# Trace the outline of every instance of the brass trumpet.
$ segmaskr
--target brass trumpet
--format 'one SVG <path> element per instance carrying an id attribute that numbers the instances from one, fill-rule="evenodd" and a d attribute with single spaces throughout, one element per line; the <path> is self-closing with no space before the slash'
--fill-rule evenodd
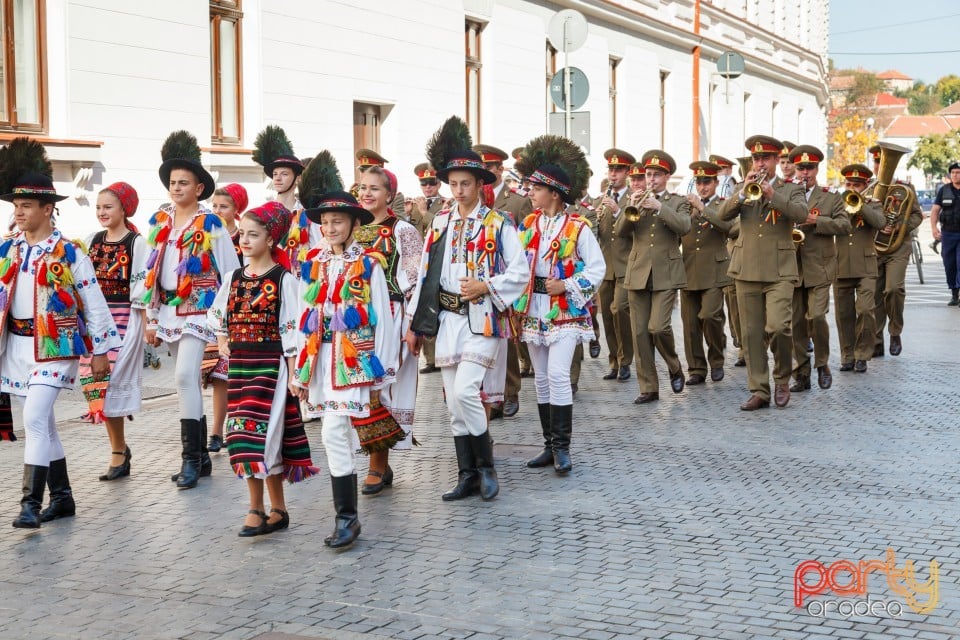
<path id="1" fill-rule="evenodd" d="M 796 248 L 803 244 L 805 240 L 805 234 L 799 227 L 794 227 L 791 232 L 792 240 Z"/>
<path id="2" fill-rule="evenodd" d="M 641 219 L 641 209 L 632 203 L 624 208 L 624 214 L 629 222 L 635 223 Z M 631 202 L 641 203 L 644 201 L 654 193 L 653 188 L 643 191 L 638 199 L 631 196 Z"/>
<path id="3" fill-rule="evenodd" d="M 864 202 L 863 196 L 855 190 L 846 190 L 843 195 L 844 209 L 848 214 L 853 215 L 859 213 L 863 206 Z"/>
<path id="4" fill-rule="evenodd" d="M 753 181 L 747 183 L 744 187 L 745 200 L 748 202 L 754 202 L 760 200 L 763 194 L 761 183 L 766 180 L 767 175 L 766 170 L 762 170 L 754 177 Z"/>

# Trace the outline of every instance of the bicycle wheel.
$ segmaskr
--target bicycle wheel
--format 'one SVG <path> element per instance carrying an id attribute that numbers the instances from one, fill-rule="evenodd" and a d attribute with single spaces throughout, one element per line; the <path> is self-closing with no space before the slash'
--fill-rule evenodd
<path id="1" fill-rule="evenodd" d="M 924 277 L 922 267 L 922 262 L 923 260 L 919 242 L 915 238 L 912 243 L 912 252 L 913 258 L 917 271 L 920 284 L 924 284 Z"/>

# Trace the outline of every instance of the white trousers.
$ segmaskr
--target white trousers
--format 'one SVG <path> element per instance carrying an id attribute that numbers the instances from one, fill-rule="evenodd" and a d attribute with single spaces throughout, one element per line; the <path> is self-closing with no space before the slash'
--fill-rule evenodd
<path id="1" fill-rule="evenodd" d="M 573 399 L 570 378 L 570 369 L 574 352 L 578 343 L 577 335 L 565 335 L 549 346 L 539 345 L 532 343 L 527 343 L 535 374 L 535 385 L 538 404 L 550 404 L 558 406 L 573 405 Z"/>
<path id="2" fill-rule="evenodd" d="M 452 432 L 454 436 L 481 435 L 487 431 L 486 414 L 481 399 L 480 388 L 488 369 L 482 365 L 472 362 L 462 360 L 459 364 L 441 368 L 448 409 L 450 413 Z"/>
<path id="3" fill-rule="evenodd" d="M 24 464 L 47 467 L 51 461 L 62 459 L 66 456 L 56 428 L 54 406 L 61 388 L 35 384 L 28 385 L 26 396 L 12 396 L 20 399 L 23 403 L 23 416 L 26 440 L 24 448 Z"/>
<path id="4" fill-rule="evenodd" d="M 356 472 L 355 463 L 354 429 L 349 416 L 326 413 L 323 418 L 321 435 L 327 458 L 327 466 L 332 477 L 342 477 L 351 475 Z"/>
<path id="5" fill-rule="evenodd" d="M 203 355 L 207 343 L 200 338 L 184 333 L 178 341 L 169 343 L 169 348 L 175 360 L 175 383 L 177 391 L 180 414 L 180 419 L 193 419 L 200 420 L 203 415 L 203 404 L 200 375 Z"/>

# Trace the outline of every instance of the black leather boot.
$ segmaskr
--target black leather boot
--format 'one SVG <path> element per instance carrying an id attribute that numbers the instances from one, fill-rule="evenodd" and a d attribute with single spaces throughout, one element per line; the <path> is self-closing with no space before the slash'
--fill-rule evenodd
<path id="1" fill-rule="evenodd" d="M 493 499 L 499 493 L 499 485 L 496 471 L 494 467 L 494 459 L 492 445 L 489 434 L 486 430 L 484 433 L 478 436 L 469 436 L 473 450 L 476 468 L 479 475 L 479 482 L 481 499 L 485 501 Z"/>
<path id="2" fill-rule="evenodd" d="M 200 420 L 192 419 L 181 419 L 182 465 L 181 470 L 177 478 L 177 487 L 181 489 L 188 489 L 196 487 L 200 473 L 200 463 L 202 447 L 202 428 Z"/>
<path id="3" fill-rule="evenodd" d="M 19 515 L 13 522 L 13 528 L 39 528 L 41 524 L 40 513 L 42 505 L 44 490 L 48 473 L 48 467 L 31 465 L 24 465 L 23 478 L 23 496 L 21 500 L 21 511 Z"/>
<path id="4" fill-rule="evenodd" d="M 212 461 L 209 454 L 207 434 L 208 433 L 206 416 L 204 414 L 201 419 L 201 444 L 200 467 L 199 477 L 206 477 L 212 475 Z"/>
<path id="5" fill-rule="evenodd" d="M 561 406 L 553 405 L 551 411 L 552 440 L 554 464 L 555 471 L 560 474 L 566 474 L 571 470 L 572 465 L 569 453 L 569 449 L 572 431 L 572 405 L 565 405 Z"/>
<path id="6" fill-rule="evenodd" d="M 552 447 L 551 416 L 551 405 L 548 403 L 538 403 L 538 409 L 541 428 L 544 440 L 544 448 L 542 452 L 527 462 L 527 467 L 532 468 L 537 468 L 549 466 L 554 463 L 554 455 Z"/>
<path id="7" fill-rule="evenodd" d="M 357 505 L 357 475 L 353 474 L 348 476 L 338 477 L 331 476 L 333 499 L 336 512 L 335 528 L 332 534 L 324 538 L 324 543 L 331 548 L 337 548 L 347 546 L 353 543 L 361 532 L 361 525 L 358 518 Z"/>
<path id="8" fill-rule="evenodd" d="M 455 436 L 454 441 L 459 470 L 457 486 L 442 495 L 442 500 L 447 501 L 459 500 L 473 495 L 479 488 L 479 478 L 474 459 L 474 451 L 470 441 L 471 436 Z"/>
<path id="9" fill-rule="evenodd" d="M 66 460 L 63 458 L 59 460 L 51 461 L 47 477 L 50 499 L 49 506 L 40 512 L 40 518 L 43 523 L 64 517 L 75 516 L 75 503 L 73 498 L 68 476 Z"/>

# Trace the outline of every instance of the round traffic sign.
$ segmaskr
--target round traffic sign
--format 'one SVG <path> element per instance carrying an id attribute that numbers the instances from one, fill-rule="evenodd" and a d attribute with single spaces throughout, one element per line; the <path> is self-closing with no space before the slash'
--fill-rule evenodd
<path id="1" fill-rule="evenodd" d="M 589 82 L 585 73 L 578 68 L 570 66 L 571 83 L 571 92 L 570 109 L 574 110 L 578 109 L 584 105 L 589 95 Z M 552 78 L 550 84 L 550 89 L 551 97 L 559 109 L 566 109 L 567 102 L 566 98 L 564 70 L 560 69 Z"/>
<path id="2" fill-rule="evenodd" d="M 745 70 L 745 61 L 741 54 L 731 51 L 726 51 L 720 54 L 717 63 L 717 70 L 718 74 L 727 79 L 733 79 L 739 77 Z"/>
<path id="3" fill-rule="evenodd" d="M 568 53 L 580 48 L 586 41 L 588 29 L 587 21 L 583 14 L 573 9 L 565 9 L 555 14 L 551 19 L 548 25 L 548 36 L 551 43 L 558 51 Z"/>

